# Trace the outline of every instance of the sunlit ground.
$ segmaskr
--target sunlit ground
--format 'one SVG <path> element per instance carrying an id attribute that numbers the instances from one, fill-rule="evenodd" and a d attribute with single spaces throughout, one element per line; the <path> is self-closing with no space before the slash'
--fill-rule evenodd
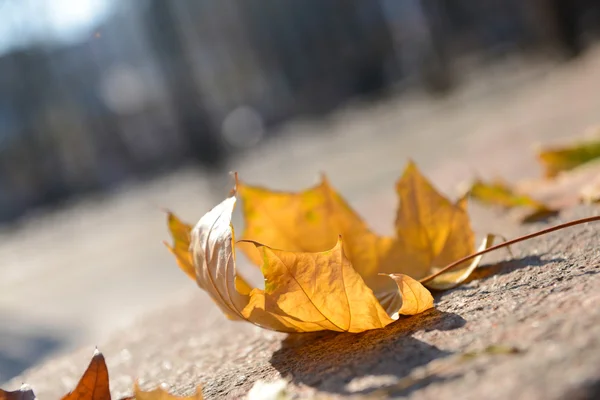
<path id="1" fill-rule="evenodd" d="M 532 151 L 534 144 L 573 137 L 598 122 L 600 103 L 600 49 L 595 48 L 580 60 L 560 67 L 548 64 L 525 64 L 514 58 L 474 74 L 449 98 L 435 100 L 417 92 L 400 97 L 395 96 L 370 104 L 353 101 L 323 121 L 296 120 L 283 127 L 273 139 L 233 161 L 231 168 L 237 170 L 246 181 L 281 189 L 300 189 L 315 183 L 320 171 L 326 172 L 335 187 L 342 192 L 376 230 L 387 233 L 396 206 L 393 185 L 409 156 L 446 194 L 455 194 L 460 183 L 474 176 L 493 177 L 498 173 L 509 179 L 540 176 Z M 0 383 L 50 354 L 76 346 L 102 343 L 110 334 L 129 325 L 144 312 L 190 296 L 195 286 L 179 269 L 161 242 L 168 238 L 162 207 L 168 207 L 192 223 L 227 194 L 225 172 L 219 182 L 209 182 L 204 174 L 189 168 L 147 183 L 124 186 L 111 194 L 77 200 L 60 210 L 35 212 L 15 227 L 5 227 L 0 234 L 0 258 L 3 263 L 0 284 Z"/>

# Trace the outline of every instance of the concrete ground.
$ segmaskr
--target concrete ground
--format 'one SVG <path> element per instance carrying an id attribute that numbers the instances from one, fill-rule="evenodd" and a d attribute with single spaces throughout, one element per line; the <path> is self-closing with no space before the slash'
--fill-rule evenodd
<path id="1" fill-rule="evenodd" d="M 122 189 L 103 198 L 80 201 L 58 212 L 34 214 L 21 227 L 1 232 L 0 255 L 3 270 L 0 285 L 0 383 L 47 358 L 51 358 L 3 385 L 10 390 L 26 380 L 41 398 L 56 398 L 73 387 L 97 344 L 107 357 L 115 394 L 127 391 L 136 376 L 148 384 L 167 382 L 177 391 L 189 391 L 200 382 L 209 398 L 241 396 L 258 379 L 290 378 L 293 392 L 310 396 L 316 390 L 334 395 L 365 393 L 376 387 L 417 398 L 456 396 L 478 398 L 559 398 L 598 390 L 599 315 L 597 234 L 600 226 L 588 225 L 518 246 L 513 260 L 495 266 L 496 274 L 439 296 L 436 311 L 398 322 L 388 329 L 357 335 L 315 335 L 285 336 L 226 321 L 203 293 L 181 273 L 160 242 L 168 237 L 160 207 L 168 207 L 193 223 L 226 193 L 223 182 L 216 184 L 194 170 L 185 171 Z M 537 144 L 572 140 L 600 121 L 600 49 L 594 49 L 578 61 L 565 65 L 506 63 L 481 71 L 449 98 L 436 100 L 417 94 L 391 98 L 374 104 L 350 104 L 323 121 L 298 121 L 288 124 L 277 137 L 231 164 L 245 181 L 282 189 L 297 189 L 313 184 L 321 170 L 376 230 L 389 233 L 396 205 L 393 186 L 409 156 L 446 194 L 455 195 L 461 183 L 477 175 L 490 178 L 498 174 L 511 180 L 541 176 L 532 148 Z M 522 349 L 518 354 L 479 357 L 468 363 L 449 364 L 444 373 L 399 390 L 398 381 L 426 367 L 431 360 L 452 360 L 451 355 L 484 348 L 493 343 Z M 490 231 L 510 236 L 535 228 L 519 226 L 510 216 L 473 206 L 473 225 L 480 236 Z M 559 219 L 598 213 L 594 207 L 565 210 Z"/>

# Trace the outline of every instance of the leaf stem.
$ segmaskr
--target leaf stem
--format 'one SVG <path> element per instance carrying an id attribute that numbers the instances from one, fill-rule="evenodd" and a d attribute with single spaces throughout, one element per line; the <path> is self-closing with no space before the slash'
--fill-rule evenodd
<path id="1" fill-rule="evenodd" d="M 436 272 L 418 281 L 421 283 L 425 283 L 432 280 L 442 274 L 462 263 L 483 254 L 523 241 L 539 236 L 552 232 L 573 226 L 589 222 L 600 221 L 600 216 L 593 216 L 572 221 L 548 228 L 510 240 L 466 256 L 453 262 Z"/>

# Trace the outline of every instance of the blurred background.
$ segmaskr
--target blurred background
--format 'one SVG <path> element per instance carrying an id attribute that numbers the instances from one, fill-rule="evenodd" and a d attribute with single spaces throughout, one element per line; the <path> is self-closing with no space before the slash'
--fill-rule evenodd
<path id="1" fill-rule="evenodd" d="M 298 189 L 312 184 L 322 170 L 371 224 L 385 231 L 395 208 L 392 186 L 408 157 L 415 159 L 438 186 L 450 194 L 459 181 L 479 173 L 523 176 L 523 164 L 506 163 L 507 157 L 533 158 L 530 144 L 568 137 L 597 122 L 600 110 L 600 52 L 595 43 L 600 35 L 600 0 L 371 0 L 225 0 L 215 1 L 193 0 L 0 0 L 0 303 L 0 384 L 58 351 L 105 340 L 109 334 L 130 325 L 139 314 L 174 301 L 185 301 L 194 285 L 180 272 L 160 241 L 168 238 L 161 207 L 168 207 L 193 223 L 228 192 L 230 170 L 238 170 L 244 180 L 281 189 Z M 525 164 L 532 177 L 539 173 L 532 164 Z"/>

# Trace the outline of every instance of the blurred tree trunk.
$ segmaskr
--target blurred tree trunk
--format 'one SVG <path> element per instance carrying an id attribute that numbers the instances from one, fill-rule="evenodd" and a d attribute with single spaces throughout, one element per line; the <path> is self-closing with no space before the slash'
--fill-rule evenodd
<path id="1" fill-rule="evenodd" d="M 582 51 L 582 49 L 579 14 L 579 2 L 576 0 L 551 0 L 552 14 L 558 35 L 559 43 L 561 47 L 569 57 L 577 57 Z"/>
<path id="2" fill-rule="evenodd" d="M 148 35 L 155 53 L 157 65 L 163 75 L 174 112 L 177 120 L 178 128 L 187 140 L 189 156 L 211 170 L 219 170 L 224 166 L 226 157 L 224 145 L 210 115 L 198 90 L 194 77 L 194 69 L 186 54 L 178 26 L 178 21 L 173 9 L 173 2 L 162 0 L 151 0 L 147 12 L 146 24 Z"/>

